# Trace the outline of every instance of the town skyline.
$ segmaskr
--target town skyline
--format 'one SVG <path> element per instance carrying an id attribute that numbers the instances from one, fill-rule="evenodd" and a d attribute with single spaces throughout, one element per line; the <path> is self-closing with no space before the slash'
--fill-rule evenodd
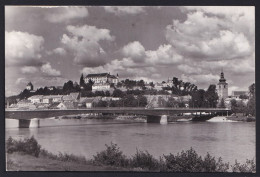
<path id="1" fill-rule="evenodd" d="M 229 86 L 230 93 L 234 90 L 248 90 L 248 86 L 255 82 L 255 26 L 254 7 L 143 7 L 139 6 L 133 7 L 78 7 L 74 6 L 66 7 L 29 7 L 5 6 L 5 42 L 6 96 L 19 94 L 30 80 L 36 87 L 49 86 L 61 86 L 69 80 L 79 82 L 80 74 L 105 73 L 119 74 L 120 79 L 131 79 L 158 82 L 165 81 L 169 78 L 176 77 L 186 82 L 190 82 L 203 89 L 207 88 L 210 84 L 217 84 L 220 77 L 221 69 L 223 69 Z"/>

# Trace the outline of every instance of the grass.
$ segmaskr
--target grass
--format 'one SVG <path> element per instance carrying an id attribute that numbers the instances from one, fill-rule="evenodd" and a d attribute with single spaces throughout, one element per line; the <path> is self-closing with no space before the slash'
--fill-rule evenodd
<path id="1" fill-rule="evenodd" d="M 148 151 L 141 151 L 137 149 L 135 154 L 130 157 L 126 157 L 120 149 L 117 144 L 112 143 L 112 141 L 110 145 L 105 145 L 106 149 L 100 152 L 93 156 L 94 159 L 88 160 L 84 157 L 71 154 L 61 153 L 57 155 L 53 154 L 42 148 L 38 143 L 33 136 L 30 138 L 19 140 L 14 140 L 13 138 L 9 137 L 6 143 L 6 152 L 10 154 L 17 152 L 21 152 L 25 154 L 31 155 L 37 157 L 44 157 L 50 159 L 68 163 L 82 164 L 87 165 L 91 164 L 101 166 L 108 166 L 121 169 L 127 169 L 131 171 L 135 171 L 176 172 L 232 172 L 255 173 L 256 169 L 255 160 L 246 160 L 246 162 L 241 164 L 236 161 L 234 165 L 230 165 L 229 163 L 224 163 L 221 158 L 216 158 L 212 156 L 208 153 L 205 157 L 199 156 L 196 151 L 192 147 L 188 150 L 175 154 L 164 155 L 158 159 L 154 158 Z M 12 169 L 15 165 L 12 160 L 8 159 L 7 162 L 7 169 Z M 63 169 L 65 171 L 71 171 L 70 166 L 64 166 Z"/>

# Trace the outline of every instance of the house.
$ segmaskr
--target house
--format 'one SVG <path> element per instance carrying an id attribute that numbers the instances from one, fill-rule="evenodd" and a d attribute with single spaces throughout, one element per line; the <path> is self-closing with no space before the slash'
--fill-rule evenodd
<path id="1" fill-rule="evenodd" d="M 51 104 L 53 102 L 53 98 L 50 94 L 49 96 L 43 96 L 42 103 Z"/>
<path id="2" fill-rule="evenodd" d="M 96 99 L 92 98 L 88 98 L 84 101 L 86 101 L 86 108 L 92 108 L 93 106 L 94 100 Z"/>
<path id="3" fill-rule="evenodd" d="M 65 102 L 74 102 L 75 100 L 72 95 L 63 95 L 62 97 L 62 101 Z"/>
<path id="4" fill-rule="evenodd" d="M 103 83 L 105 84 L 101 83 L 94 83 L 92 86 L 92 91 L 95 91 L 93 92 L 98 91 L 107 91 L 108 90 L 109 92 L 110 88 L 110 84 L 108 83 Z"/>
<path id="5" fill-rule="evenodd" d="M 52 95 L 52 102 L 54 103 L 61 102 L 62 101 L 62 97 L 64 96 L 60 95 Z"/>
<path id="6" fill-rule="evenodd" d="M 163 84 L 159 83 L 155 83 L 157 84 L 154 84 L 154 89 L 157 90 L 163 90 L 162 87 L 163 89 Z"/>
<path id="7" fill-rule="evenodd" d="M 58 104 L 57 107 L 57 108 L 62 109 L 73 109 L 77 108 L 77 106 L 75 102 L 62 102 Z"/>
<path id="8" fill-rule="evenodd" d="M 75 100 L 78 100 L 79 98 L 79 92 L 72 92 L 74 93 L 70 93 L 71 97 Z"/>
<path id="9" fill-rule="evenodd" d="M 28 98 L 28 100 L 29 100 L 33 103 L 41 103 L 43 99 L 43 95 L 35 95 Z"/>
<path id="10" fill-rule="evenodd" d="M 17 108 L 20 109 L 36 109 L 36 106 L 29 100 L 20 100 L 17 104 Z"/>
<path id="11" fill-rule="evenodd" d="M 112 83 L 117 84 L 119 80 L 118 78 L 118 74 L 117 77 L 113 75 L 110 75 L 110 73 L 99 73 L 97 74 L 89 74 L 84 78 L 84 82 L 86 83 L 90 82 L 88 81 L 90 80 L 95 83 Z"/>
<path id="12" fill-rule="evenodd" d="M 55 89 L 55 87 L 53 86 L 47 87 L 48 90 L 52 90 L 51 91 Z"/>
<path id="13" fill-rule="evenodd" d="M 232 91 L 232 93 L 231 98 L 235 98 L 238 99 L 241 95 L 245 95 L 248 96 L 248 91 Z"/>
<path id="14" fill-rule="evenodd" d="M 112 100 L 113 101 L 117 101 L 121 99 L 118 97 L 102 97 L 101 100 L 104 101 L 111 101 Z"/>

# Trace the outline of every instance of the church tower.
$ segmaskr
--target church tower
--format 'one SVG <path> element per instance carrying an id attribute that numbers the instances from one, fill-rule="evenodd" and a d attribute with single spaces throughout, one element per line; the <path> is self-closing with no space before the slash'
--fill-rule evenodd
<path id="1" fill-rule="evenodd" d="M 218 95 L 220 101 L 222 98 L 224 99 L 228 97 L 228 83 L 227 83 L 225 78 L 224 77 L 223 69 L 220 76 L 219 83 L 217 84 L 218 86 L 217 85 L 218 89 L 217 87 L 218 91 Z"/>

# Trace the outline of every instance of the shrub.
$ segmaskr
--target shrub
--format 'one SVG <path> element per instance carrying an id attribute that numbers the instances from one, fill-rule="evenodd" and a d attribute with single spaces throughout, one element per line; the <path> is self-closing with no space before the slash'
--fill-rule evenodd
<path id="1" fill-rule="evenodd" d="M 256 171 L 256 165 L 254 161 L 255 160 L 249 160 L 247 159 L 245 164 L 241 164 L 236 161 L 238 160 L 236 160 L 234 165 L 232 167 L 232 171 L 235 172 L 239 172 L 250 173 L 248 172 L 252 173 L 255 173 Z"/>
<path id="2" fill-rule="evenodd" d="M 131 161 L 130 166 L 136 168 L 138 167 L 143 169 L 154 170 L 158 170 L 159 168 L 159 161 L 156 159 L 150 154 L 146 151 L 145 152 L 137 150 L 136 154 L 132 157 Z"/>
<path id="3" fill-rule="evenodd" d="M 86 158 L 83 156 L 77 156 L 72 154 L 62 153 L 60 151 L 58 155 L 56 155 L 44 149 L 42 149 L 40 153 L 41 155 L 42 156 L 47 157 L 51 159 L 67 162 L 75 162 L 83 164 L 86 164 L 87 162 Z"/>
<path id="4" fill-rule="evenodd" d="M 229 168 L 229 164 L 225 163 L 223 163 L 221 158 L 219 158 L 217 162 L 214 157 L 212 157 L 208 152 L 207 154 L 204 158 L 203 160 L 201 156 L 200 156 L 191 148 L 192 149 L 185 151 L 187 152 L 182 151 L 181 154 L 174 155 L 172 154 L 168 155 L 164 155 L 165 161 L 165 169 L 166 171 L 179 172 L 226 172 Z"/>
<path id="5" fill-rule="evenodd" d="M 124 155 L 123 156 L 123 152 L 119 150 L 119 148 L 116 143 L 115 145 L 112 141 L 110 146 L 106 144 L 106 150 L 104 150 L 98 153 L 94 156 L 93 163 L 98 164 L 108 165 L 113 166 L 127 167 L 129 163 L 129 159 Z"/>
<path id="6" fill-rule="evenodd" d="M 9 137 L 6 144 L 7 151 L 8 153 L 19 152 L 23 152 L 27 154 L 34 155 L 32 156 L 38 157 L 41 150 L 41 146 L 38 143 L 36 139 L 35 139 L 33 135 L 31 138 L 27 138 L 22 140 L 17 140 L 19 141 L 12 139 L 14 138 Z"/>

